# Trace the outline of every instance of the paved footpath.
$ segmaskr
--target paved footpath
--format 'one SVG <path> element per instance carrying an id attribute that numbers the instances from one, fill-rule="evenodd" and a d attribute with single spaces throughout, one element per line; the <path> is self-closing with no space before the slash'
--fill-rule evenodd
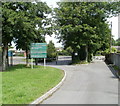
<path id="1" fill-rule="evenodd" d="M 44 101 L 43 102 L 42 104 L 118 104 L 118 79 L 114 77 L 114 76 L 109 69 L 106 64 L 102 61 L 96 61 L 96 62 L 86 65 L 53 65 L 53 67 L 59 68 L 65 70 L 67 74 L 67 77 L 64 83 L 59 90 L 58 90 L 50 97 Z"/>

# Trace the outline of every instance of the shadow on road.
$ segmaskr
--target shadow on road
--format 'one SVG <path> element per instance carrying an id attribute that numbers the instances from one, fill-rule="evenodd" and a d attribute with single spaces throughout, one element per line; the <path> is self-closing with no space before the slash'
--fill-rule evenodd
<path id="1" fill-rule="evenodd" d="M 117 77 L 116 76 L 112 76 L 109 78 L 117 79 Z"/>

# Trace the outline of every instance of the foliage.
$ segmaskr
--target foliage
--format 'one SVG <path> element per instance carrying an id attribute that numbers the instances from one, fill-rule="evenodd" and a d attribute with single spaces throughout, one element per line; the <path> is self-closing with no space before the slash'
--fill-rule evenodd
<path id="1" fill-rule="evenodd" d="M 117 49 L 113 47 L 112 47 L 110 52 L 110 49 L 107 49 L 101 53 L 104 55 L 112 53 L 116 53 L 117 51 Z"/>
<path id="2" fill-rule="evenodd" d="M 95 55 L 97 56 L 101 56 L 103 53 L 103 51 L 97 51 Z"/>
<path id="3" fill-rule="evenodd" d="M 47 46 L 47 58 L 56 58 L 57 54 L 57 52 L 54 44 L 51 40 Z"/>
<path id="4" fill-rule="evenodd" d="M 115 47 L 116 46 L 120 46 L 120 39 L 119 37 L 116 41 Z"/>
<path id="5" fill-rule="evenodd" d="M 112 53 L 116 53 L 117 51 L 117 49 L 113 47 L 112 46 L 112 51 L 111 49 Z"/>
<path id="6" fill-rule="evenodd" d="M 118 71 L 116 73 L 119 78 L 120 78 L 120 68 L 118 66 L 114 65 L 113 67 L 115 71 Z"/>
<path id="7" fill-rule="evenodd" d="M 7 72 L 3 72 L 2 75 L 2 96 L 3 104 L 28 104 L 32 102 L 36 99 L 41 96 L 60 82 L 63 76 L 63 71 L 55 68 L 49 67 L 44 68 L 43 66 L 34 66 L 34 69 L 24 67 L 26 66 L 24 65 L 15 65 L 17 66 L 10 67 L 8 71 L 7 69 Z"/>
<path id="8" fill-rule="evenodd" d="M 50 27 L 46 28 L 44 27 L 50 24 L 49 21 L 51 20 L 47 18 L 46 14 L 48 14 L 52 11 L 51 10 L 46 4 L 47 3 L 38 2 L 40 3 L 23 2 L 6 2 L 8 3 L 3 3 L 3 42 L 6 42 L 11 43 L 14 37 L 14 41 L 16 44 L 17 48 L 21 48 L 25 50 L 26 50 L 26 47 L 30 45 L 30 42 L 41 42 L 45 41 L 43 36 L 41 35 L 46 35 L 48 33 L 47 30 L 47 28 L 50 32 Z M 7 38 L 9 39 L 6 39 Z"/>
<path id="9" fill-rule="evenodd" d="M 116 44 L 116 42 L 113 37 L 111 41 L 112 44 L 110 45 L 115 46 Z"/>
<path id="10" fill-rule="evenodd" d="M 71 56 L 73 52 L 72 48 L 70 47 L 65 48 L 67 49 L 63 49 L 63 50 L 58 52 L 59 55 L 67 56 Z"/>
<path id="11" fill-rule="evenodd" d="M 2 5 L 2 24 L 3 22 L 2 31 L 2 35 L 3 33 L 2 40 L 4 52 L 9 44 L 10 45 L 11 45 L 11 41 L 14 41 L 16 45 L 17 49 L 21 49 L 26 50 L 27 57 L 28 59 L 28 51 L 30 47 L 30 43 L 35 42 L 33 43 L 40 42 L 45 42 L 45 36 L 43 36 L 47 34 L 50 35 L 52 34 L 52 27 L 50 26 L 51 24 L 51 19 L 46 16 L 51 13 L 51 9 L 48 7 L 46 3 L 40 2 L 35 3 L 27 2 L 3 2 Z M 4 64 L 6 60 L 5 59 L 6 55 L 3 51 L 3 62 Z"/>
<path id="12" fill-rule="evenodd" d="M 72 54 L 73 60 L 75 59 L 82 60 L 91 61 L 93 53 L 94 55 L 97 50 L 104 50 L 110 46 L 110 41 L 111 35 L 108 23 L 106 21 L 108 17 L 112 14 L 115 15 L 119 13 L 119 6 L 120 2 L 116 3 L 110 2 L 75 2 L 73 3 L 69 2 L 61 3 L 58 3 L 59 8 L 55 8 L 55 24 L 56 22 L 55 30 L 57 30 L 56 33 L 58 32 L 58 39 L 63 42 L 63 44 L 65 47 L 66 48 L 70 46 L 73 50 L 73 55 Z M 74 54 L 77 53 L 79 53 L 78 54 L 77 58 Z"/>
<path id="13" fill-rule="evenodd" d="M 120 50 L 118 50 L 117 53 L 120 53 Z"/>

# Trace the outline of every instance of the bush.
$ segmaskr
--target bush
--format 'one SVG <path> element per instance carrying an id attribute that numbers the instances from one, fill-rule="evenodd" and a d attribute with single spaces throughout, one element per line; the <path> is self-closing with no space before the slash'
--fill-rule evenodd
<path id="1" fill-rule="evenodd" d="M 71 56 L 73 51 L 71 47 L 67 47 L 67 48 L 63 50 L 58 52 L 59 55 L 70 56 Z"/>
<path id="2" fill-rule="evenodd" d="M 120 53 L 119 49 L 117 52 L 118 53 Z"/>
<path id="3" fill-rule="evenodd" d="M 117 49 L 113 47 L 112 46 L 111 51 L 110 53 L 110 49 L 107 49 L 101 53 L 104 55 L 112 53 L 116 53 L 117 51 Z"/>
<path id="4" fill-rule="evenodd" d="M 116 53 L 117 51 L 117 49 L 113 47 L 112 48 L 112 53 Z"/>
<path id="5" fill-rule="evenodd" d="M 102 55 L 103 51 L 97 51 L 95 55 L 98 56 Z"/>

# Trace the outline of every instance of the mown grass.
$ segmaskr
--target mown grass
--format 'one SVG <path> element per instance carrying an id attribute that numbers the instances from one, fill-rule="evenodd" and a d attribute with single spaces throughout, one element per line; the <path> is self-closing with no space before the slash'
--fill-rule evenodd
<path id="1" fill-rule="evenodd" d="M 50 67 L 43 68 L 45 67 L 41 66 L 35 66 L 34 69 L 28 68 L 24 66 L 26 65 L 17 65 L 12 67 L 11 67 L 6 71 L 8 72 L 2 72 L 2 104 L 26 104 L 30 103 L 42 95 L 56 85 L 60 82 L 63 76 L 64 75 L 62 70 Z"/>

